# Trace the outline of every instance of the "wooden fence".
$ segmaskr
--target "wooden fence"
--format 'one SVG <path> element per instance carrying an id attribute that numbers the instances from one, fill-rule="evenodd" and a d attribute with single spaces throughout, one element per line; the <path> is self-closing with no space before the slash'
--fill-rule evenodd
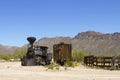
<path id="1" fill-rule="evenodd" d="M 93 66 L 94 68 L 94 66 L 98 67 L 102 67 L 102 68 L 106 67 L 110 67 L 115 66 L 120 64 L 120 58 L 110 57 L 101 57 L 89 56 L 85 56 L 84 59 L 84 64 L 88 66 Z"/>

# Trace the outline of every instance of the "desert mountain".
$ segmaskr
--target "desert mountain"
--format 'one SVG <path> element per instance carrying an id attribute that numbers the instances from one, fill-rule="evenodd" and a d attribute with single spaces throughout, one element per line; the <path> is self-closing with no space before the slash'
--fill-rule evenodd
<path id="1" fill-rule="evenodd" d="M 13 51 L 19 47 L 11 46 L 0 45 L 0 55 L 3 54 L 9 54 L 15 52 Z"/>
<path id="2" fill-rule="evenodd" d="M 47 38 L 47 37 L 39 39 L 40 40 L 36 41 L 35 45 L 46 46 L 48 46 L 49 47 L 48 52 L 54 53 L 53 52 L 53 45 L 58 43 L 62 42 L 70 44 L 72 44 L 72 49 L 75 50 L 81 50 L 88 54 L 101 55 L 102 57 L 102 55 L 106 56 L 110 56 L 114 55 L 118 53 L 120 54 L 120 33 L 117 32 L 113 33 L 106 34 L 98 32 L 92 31 L 85 31 L 87 32 L 83 32 L 79 33 L 72 38 L 70 37 L 59 37 Z M 13 52 L 17 47 L 8 46 L 0 45 L 0 54 L 10 53 L 14 53 Z"/>
<path id="3" fill-rule="evenodd" d="M 106 34 L 98 32 L 92 31 L 86 31 L 88 32 L 83 32 L 79 33 L 74 37 L 73 38 L 67 37 L 61 37 L 47 38 L 43 38 L 37 41 L 36 43 L 37 45 L 48 46 L 49 48 L 49 52 L 54 52 L 52 51 L 53 49 L 53 45 L 61 42 L 72 44 L 73 50 L 81 50 L 89 54 L 99 55 L 103 56 L 102 55 L 110 56 L 114 55 L 118 53 L 120 53 L 120 33 L 116 32 L 111 34 Z"/>

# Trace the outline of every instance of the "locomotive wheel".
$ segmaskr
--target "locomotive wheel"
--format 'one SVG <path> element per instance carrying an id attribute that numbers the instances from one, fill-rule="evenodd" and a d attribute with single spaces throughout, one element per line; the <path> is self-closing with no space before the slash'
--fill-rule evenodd
<path id="1" fill-rule="evenodd" d="M 35 63 L 36 65 L 40 65 L 40 63 L 42 60 L 43 59 L 39 56 L 35 56 Z"/>
<path id="2" fill-rule="evenodd" d="M 21 64 L 22 66 L 26 66 L 26 57 L 23 57 L 21 60 Z"/>
<path id="3" fill-rule="evenodd" d="M 23 57 L 21 64 L 23 66 L 31 66 L 35 65 L 35 61 L 34 58 L 31 58 Z"/>

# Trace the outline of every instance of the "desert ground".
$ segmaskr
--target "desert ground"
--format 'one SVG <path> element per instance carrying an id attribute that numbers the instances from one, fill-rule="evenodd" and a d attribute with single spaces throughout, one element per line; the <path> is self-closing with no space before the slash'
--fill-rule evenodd
<path id="1" fill-rule="evenodd" d="M 57 71 L 59 70 L 46 70 L 46 68 L 42 66 L 26 66 L 28 67 L 21 66 L 21 63 L 19 62 L 0 62 L 0 80 L 120 80 L 120 70 L 112 70 L 114 71 L 99 69 L 95 69 L 94 67 L 94 69 L 86 67 L 85 67 L 82 65 L 81 65 L 78 67 L 73 68 L 69 68 L 66 70 L 63 69 L 65 68 L 61 68 L 61 70 Z"/>

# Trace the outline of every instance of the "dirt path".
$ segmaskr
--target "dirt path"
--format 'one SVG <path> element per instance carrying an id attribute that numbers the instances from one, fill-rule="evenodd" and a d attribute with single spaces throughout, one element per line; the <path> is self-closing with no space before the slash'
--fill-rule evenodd
<path id="1" fill-rule="evenodd" d="M 24 67 L 20 65 L 20 62 L 0 62 L 0 80 L 120 80 L 120 71 L 111 71 L 107 70 L 95 69 L 86 68 L 83 66 L 78 67 L 74 68 L 70 68 L 70 70 L 64 71 L 66 70 L 58 71 L 52 71 L 50 70 L 46 71 L 46 69 L 44 67 L 40 66 L 34 66 Z"/>

